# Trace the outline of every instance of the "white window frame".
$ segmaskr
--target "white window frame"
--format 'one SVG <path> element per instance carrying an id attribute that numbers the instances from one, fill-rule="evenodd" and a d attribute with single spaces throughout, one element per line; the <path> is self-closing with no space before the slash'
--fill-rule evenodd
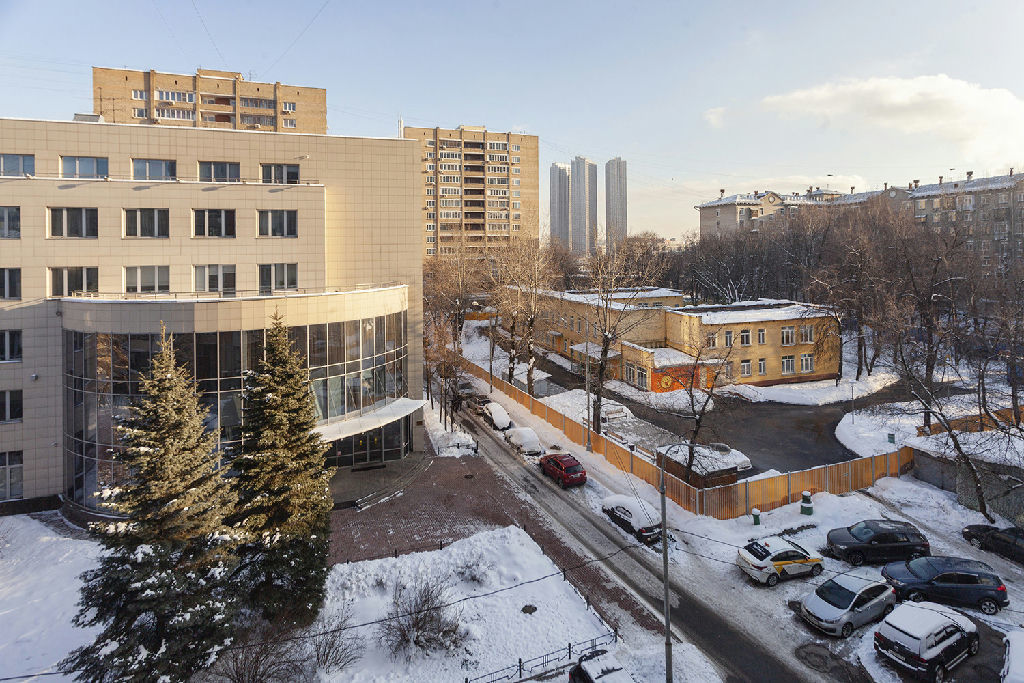
<path id="1" fill-rule="evenodd" d="M 128 293 L 165 293 L 170 291 L 169 282 L 169 265 L 150 265 L 146 266 L 123 266 L 123 292 Z M 153 289 L 145 289 L 144 281 L 150 276 L 152 277 Z"/>
<path id="2" fill-rule="evenodd" d="M 814 353 L 802 353 L 800 358 L 801 364 L 800 373 L 809 373 L 814 372 Z"/>
<path id="3" fill-rule="evenodd" d="M 790 375 L 795 374 L 795 355 L 787 355 L 781 357 L 781 375 Z"/>
<path id="4" fill-rule="evenodd" d="M 258 237 L 263 238 L 298 238 L 298 229 L 297 210 L 289 209 L 273 209 L 269 210 L 258 210 Z"/>
<path id="5" fill-rule="evenodd" d="M 751 376 L 752 372 L 752 362 L 748 359 L 746 360 L 741 360 L 740 364 L 741 368 L 741 376 L 746 377 Z"/>
<path id="6" fill-rule="evenodd" d="M 217 292 L 227 294 L 235 294 L 237 287 L 237 264 L 204 264 L 194 266 L 194 290 L 198 292 Z M 235 286 L 225 286 L 226 276 L 230 276 Z"/>
<path id="7" fill-rule="evenodd" d="M 0 331 L 0 362 L 5 363 L 13 363 L 22 362 L 23 358 L 23 337 L 22 330 L 18 329 L 5 329 Z M 14 349 L 17 349 L 17 357 L 14 356 Z"/>
<path id="8" fill-rule="evenodd" d="M 766 358 L 758 358 L 758 375 L 763 376 L 767 374 L 767 369 Z"/>
<path id="9" fill-rule="evenodd" d="M 793 346 L 795 343 L 795 326 L 783 326 L 780 330 L 780 346 Z"/>

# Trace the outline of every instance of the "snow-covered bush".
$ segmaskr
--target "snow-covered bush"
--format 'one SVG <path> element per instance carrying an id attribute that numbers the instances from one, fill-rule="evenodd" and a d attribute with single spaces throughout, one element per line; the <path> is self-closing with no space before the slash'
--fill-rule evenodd
<path id="1" fill-rule="evenodd" d="M 320 671 L 327 674 L 334 674 L 342 671 L 360 659 L 365 648 L 364 640 L 350 629 L 352 618 L 351 603 L 346 603 L 340 611 L 333 616 L 319 620 L 313 626 L 308 641 L 311 657 L 315 660 Z"/>
<path id="2" fill-rule="evenodd" d="M 211 669 L 201 676 L 199 680 L 221 683 L 288 683 L 312 679 L 311 673 L 303 662 L 308 660 L 307 643 L 295 638 L 296 630 L 291 622 L 270 623 L 262 620 L 243 632 L 235 643 L 224 649 Z"/>
<path id="3" fill-rule="evenodd" d="M 449 582 L 442 580 L 431 580 L 425 577 L 419 577 L 410 584 L 397 583 L 394 589 L 391 605 L 384 621 L 378 628 L 378 640 L 394 660 L 403 655 L 407 662 L 415 652 L 450 651 L 459 647 L 468 639 L 468 633 L 461 625 L 462 610 L 449 605 Z"/>

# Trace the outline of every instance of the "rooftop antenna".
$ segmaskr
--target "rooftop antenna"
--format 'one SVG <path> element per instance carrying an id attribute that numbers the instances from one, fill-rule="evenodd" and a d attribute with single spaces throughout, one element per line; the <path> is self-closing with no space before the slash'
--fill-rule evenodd
<path id="1" fill-rule="evenodd" d="M 404 130 L 403 119 L 400 113 L 398 120 L 398 137 L 403 139 L 404 135 Z"/>

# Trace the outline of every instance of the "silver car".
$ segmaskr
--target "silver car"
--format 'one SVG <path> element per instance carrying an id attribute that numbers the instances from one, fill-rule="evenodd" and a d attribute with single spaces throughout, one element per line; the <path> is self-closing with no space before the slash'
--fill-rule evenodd
<path id="1" fill-rule="evenodd" d="M 830 635 L 849 637 L 856 628 L 883 618 L 893 611 L 897 601 L 894 590 L 885 582 L 877 579 L 849 574 L 841 574 L 819 585 L 815 592 L 803 597 L 800 615 L 812 625 Z"/>

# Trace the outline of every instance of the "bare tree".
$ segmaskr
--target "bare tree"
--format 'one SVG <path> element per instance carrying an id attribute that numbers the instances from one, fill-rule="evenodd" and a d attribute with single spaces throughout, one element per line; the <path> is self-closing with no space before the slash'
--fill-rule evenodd
<path id="1" fill-rule="evenodd" d="M 461 611 L 449 605 L 449 582 L 420 576 L 410 585 L 396 584 L 393 590 L 391 605 L 385 619 L 378 627 L 378 635 L 380 642 L 393 658 L 403 657 L 408 661 L 416 651 L 449 651 L 459 647 L 469 636 L 461 624 Z"/>

